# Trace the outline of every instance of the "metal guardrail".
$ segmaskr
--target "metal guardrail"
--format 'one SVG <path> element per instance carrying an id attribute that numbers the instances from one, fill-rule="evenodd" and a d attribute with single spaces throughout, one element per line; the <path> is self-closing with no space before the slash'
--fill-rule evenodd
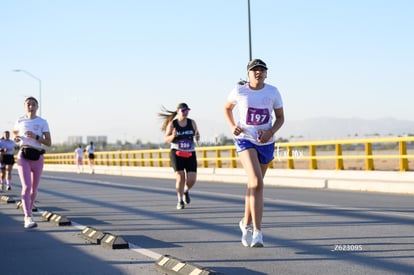
<path id="1" fill-rule="evenodd" d="M 409 171 L 409 160 L 414 160 L 414 155 L 407 154 L 407 145 L 414 144 L 414 137 L 391 137 L 387 138 L 355 139 L 323 141 L 289 142 L 275 143 L 275 159 L 269 164 L 269 168 L 302 169 L 324 169 L 347 170 L 376 170 L 376 161 L 398 162 L 397 167 L 390 165 L 382 170 L 390 170 Z M 170 167 L 169 149 L 154 149 L 148 150 L 108 151 L 95 153 L 95 165 L 116 166 L 155 167 Z M 236 168 L 241 167 L 234 144 L 225 146 L 212 146 L 200 147 L 196 149 L 199 167 L 206 168 Z M 45 154 L 45 164 L 76 165 L 75 154 L 71 153 Z M 346 165 L 348 162 L 354 165 Z M 330 161 L 330 165 L 325 164 Z M 357 168 L 358 164 L 362 167 Z"/>

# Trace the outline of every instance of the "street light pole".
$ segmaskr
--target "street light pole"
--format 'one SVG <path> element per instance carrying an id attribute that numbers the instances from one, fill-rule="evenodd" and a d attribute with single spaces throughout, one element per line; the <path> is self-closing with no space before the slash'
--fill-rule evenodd
<path id="1" fill-rule="evenodd" d="M 21 69 L 15 69 L 14 72 L 22 72 L 38 81 L 39 85 L 39 99 L 38 97 L 39 103 L 39 116 L 42 116 L 42 110 L 41 112 L 42 104 L 42 98 L 41 100 L 42 94 L 42 83 L 41 79 L 40 79 L 31 73 L 25 70 Z"/>
<path id="2" fill-rule="evenodd" d="M 249 61 L 253 60 L 252 59 L 252 54 L 251 37 L 251 28 L 250 11 L 250 0 L 248 0 L 248 31 L 249 47 Z"/>
<path id="3" fill-rule="evenodd" d="M 250 0 L 247 1 L 248 15 L 248 33 L 249 55 L 249 61 L 253 60 L 252 59 L 252 54 L 251 37 L 251 28 L 250 11 Z M 241 80 L 237 83 L 240 85 L 243 85 L 247 83 L 247 81 L 242 79 L 239 79 Z"/>

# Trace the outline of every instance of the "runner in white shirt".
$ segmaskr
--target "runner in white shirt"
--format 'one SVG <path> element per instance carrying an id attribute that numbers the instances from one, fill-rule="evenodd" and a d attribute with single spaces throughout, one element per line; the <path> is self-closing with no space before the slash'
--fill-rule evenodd
<path id="1" fill-rule="evenodd" d="M 43 155 L 45 151 L 44 152 L 43 146 L 51 146 L 52 142 L 48 122 L 44 119 L 36 115 L 38 108 L 38 101 L 33 97 L 29 97 L 24 102 L 26 114 L 17 120 L 14 127 L 13 132 L 14 141 L 20 145 L 20 150 L 17 156 L 17 166 L 22 186 L 21 194 L 22 200 L 22 206 L 25 215 L 24 222 L 24 228 L 32 228 L 37 226 L 37 224 L 32 217 L 32 211 L 36 197 L 41 175 L 43 171 L 44 159 Z"/>
<path id="2" fill-rule="evenodd" d="M 78 148 L 76 148 L 74 152 L 75 152 L 75 161 L 77 165 L 78 173 L 78 174 L 82 172 L 83 172 L 83 159 L 85 151 L 86 150 L 82 148 L 82 145 L 79 145 Z"/>
<path id="3" fill-rule="evenodd" d="M 7 191 L 11 190 L 11 185 L 12 169 L 15 162 L 14 156 L 14 152 L 16 144 L 15 144 L 13 140 L 10 139 L 10 132 L 8 131 L 4 131 L 2 139 L 0 144 L 1 164 L 1 173 L 0 186 L 1 186 L 0 190 L 2 190 L 4 181 L 6 182 L 6 189 Z"/>
<path id="4" fill-rule="evenodd" d="M 263 180 L 269 163 L 274 159 L 274 135 L 284 123 L 284 115 L 282 99 L 277 88 L 264 82 L 267 76 L 267 64 L 258 58 L 249 62 L 247 67 L 249 82 L 241 85 L 237 85 L 230 93 L 225 104 L 225 118 L 233 133 L 237 152 L 248 178 L 248 183 L 245 200 L 245 207 L 244 216 L 239 223 L 240 228 L 242 232 L 242 243 L 245 246 L 256 247 L 263 247 L 263 240 L 261 228 L 262 224 L 263 208 L 263 191 L 264 185 Z M 237 104 L 239 111 L 239 117 L 238 122 L 234 119 L 233 110 Z"/>

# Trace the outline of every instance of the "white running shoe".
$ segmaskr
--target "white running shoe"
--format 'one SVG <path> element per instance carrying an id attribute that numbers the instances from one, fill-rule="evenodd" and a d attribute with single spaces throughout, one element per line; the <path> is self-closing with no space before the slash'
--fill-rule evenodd
<path id="1" fill-rule="evenodd" d="M 252 240 L 252 236 L 253 228 L 251 224 L 247 225 L 244 225 L 243 218 L 242 218 L 239 223 L 239 226 L 242 232 L 242 236 L 241 241 L 244 247 L 249 247 Z"/>
<path id="2" fill-rule="evenodd" d="M 262 231 L 260 230 L 254 230 L 253 235 L 253 239 L 251 243 L 250 247 L 263 247 L 263 238 Z"/>
<path id="3" fill-rule="evenodd" d="M 34 221 L 32 217 L 25 217 L 24 222 L 24 228 L 29 229 L 29 228 L 33 228 L 37 227 L 37 223 L 35 222 Z"/>

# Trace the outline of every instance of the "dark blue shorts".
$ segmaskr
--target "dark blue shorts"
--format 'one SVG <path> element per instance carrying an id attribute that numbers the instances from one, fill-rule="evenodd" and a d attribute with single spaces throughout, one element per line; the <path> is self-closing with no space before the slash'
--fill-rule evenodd
<path id="1" fill-rule="evenodd" d="M 239 152 L 243 151 L 247 149 L 253 148 L 257 151 L 259 162 L 262 164 L 267 164 L 271 162 L 274 158 L 275 143 L 268 144 L 266 145 L 257 145 L 246 139 L 235 139 L 234 142 L 236 146 L 236 151 Z"/>

